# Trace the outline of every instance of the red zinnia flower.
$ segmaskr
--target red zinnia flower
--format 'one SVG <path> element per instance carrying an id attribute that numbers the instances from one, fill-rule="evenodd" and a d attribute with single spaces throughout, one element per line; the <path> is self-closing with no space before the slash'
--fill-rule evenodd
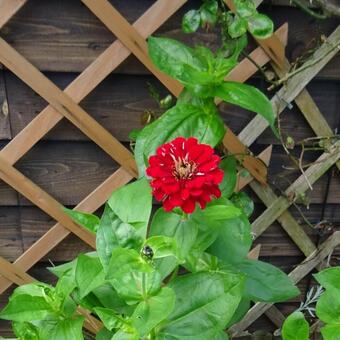
<path id="1" fill-rule="evenodd" d="M 166 211 L 170 211 L 176 207 L 180 207 L 186 213 L 192 213 L 195 209 L 196 201 L 203 210 L 207 203 L 211 201 L 212 196 L 219 198 L 221 194 L 218 184 L 221 183 L 224 174 L 222 170 L 218 168 L 220 157 L 214 153 L 213 148 L 205 144 L 199 144 L 196 138 L 188 138 L 178 137 L 172 141 L 161 146 L 156 150 L 156 154 L 149 158 L 149 166 L 146 170 L 147 175 L 153 177 L 151 184 L 153 190 L 153 194 L 157 200 L 163 202 L 163 206 Z"/>

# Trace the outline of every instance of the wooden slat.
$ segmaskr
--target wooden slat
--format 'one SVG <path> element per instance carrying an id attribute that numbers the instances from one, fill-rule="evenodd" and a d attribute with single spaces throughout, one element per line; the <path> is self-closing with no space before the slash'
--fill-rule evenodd
<path id="1" fill-rule="evenodd" d="M 53 198 L 41 189 L 7 162 L 4 158 L 0 157 L 0 178 L 11 186 L 56 220 L 61 223 L 85 242 L 94 248 L 95 248 L 95 235 L 74 223 L 63 211 L 63 206 L 60 204 Z"/>
<path id="2" fill-rule="evenodd" d="M 0 61 L 26 83 L 36 92 L 51 104 L 54 108 L 68 119 L 121 165 L 125 167 L 132 175 L 137 176 L 137 171 L 134 159 L 132 153 L 128 150 L 94 119 L 89 115 L 67 95 L 62 91 L 37 69 L 18 53 L 8 44 L 2 39 L 0 39 Z"/>
<path id="3" fill-rule="evenodd" d="M 65 228 L 62 223 L 57 223 L 28 249 L 14 262 L 18 268 L 24 271 L 28 270 L 50 251 L 70 234 L 70 230 Z M 113 191 L 127 183 L 133 178 L 125 169 L 121 167 L 95 190 L 74 208 L 77 210 L 88 212 L 93 212 L 99 208 L 110 196 Z M 0 294 L 4 292 L 12 283 L 4 277 L 0 277 Z"/>
<path id="4" fill-rule="evenodd" d="M 98 57 L 88 68 L 66 87 L 65 94 L 69 95 L 77 104 L 85 97 L 103 80 L 129 56 L 131 52 L 118 40 L 117 40 Z M 9 143 L 2 149 L 0 154 L 12 165 L 17 161 L 35 144 L 60 121 L 63 117 L 52 105 L 48 106 Z M 139 31 L 141 35 L 145 38 L 151 34 L 175 12 L 178 8 L 184 4 L 186 0 L 174 0 L 170 2 L 166 0 L 159 0 L 154 4 L 134 23 L 134 27 Z M 157 16 L 157 22 L 153 19 Z"/>
<path id="5" fill-rule="evenodd" d="M 246 177 L 242 177 L 239 172 L 237 176 L 237 181 L 235 189 L 235 192 L 239 192 L 241 190 L 247 185 L 252 182 L 254 178 L 249 174 L 250 175 Z M 266 149 L 261 152 L 257 157 L 260 161 L 261 160 L 268 168 L 270 160 L 272 152 L 272 147 L 270 144 Z"/>
<path id="6" fill-rule="evenodd" d="M 28 1 L 26 0 L 0 0 L 0 28 L 4 26 L 16 12 L 20 10 L 20 8 Z"/>
<path id="7" fill-rule="evenodd" d="M 298 282 L 309 273 L 321 262 L 332 252 L 332 250 L 340 244 L 340 232 L 338 231 L 331 236 L 316 250 L 309 256 L 288 275 L 293 280 L 294 284 Z M 234 336 L 235 336 L 251 325 L 255 320 L 270 308 L 274 305 L 270 303 L 256 303 L 248 312 L 241 322 L 231 327 L 228 331 Z"/>
<path id="8" fill-rule="evenodd" d="M 28 274 L 24 271 L 21 270 L 6 260 L 4 258 L 0 257 L 0 274 L 9 280 L 17 285 L 21 285 L 29 283 L 36 281 Z"/>
<path id="9" fill-rule="evenodd" d="M 329 37 L 325 43 L 314 53 L 312 59 L 315 60 L 319 60 L 320 56 L 326 56 L 317 63 L 312 66 L 307 68 L 288 80 L 286 85 L 280 89 L 272 99 L 271 102 L 275 111 L 278 115 L 285 109 L 287 105 L 293 101 L 311 80 L 338 52 L 338 48 L 334 48 L 334 44 L 339 44 L 340 36 L 340 27 L 338 27 Z M 268 127 L 268 123 L 258 114 L 241 132 L 238 136 L 243 143 L 248 146 L 253 143 L 260 134 Z M 304 65 L 308 64 L 308 60 Z"/>
<path id="10" fill-rule="evenodd" d="M 316 249 L 315 245 L 290 213 L 286 209 L 277 219 L 278 221 L 286 232 L 305 255 L 307 256 Z M 253 190 L 265 204 L 268 208 L 274 202 L 278 199 L 273 190 L 268 186 L 264 187 L 259 185 L 253 181 L 250 185 Z"/>
<path id="11" fill-rule="evenodd" d="M 177 81 L 164 74 L 155 67 L 148 55 L 147 43 L 143 37 L 141 37 L 137 30 L 132 26 L 128 22 L 107 0 L 82 0 L 83 3 L 105 24 L 107 28 L 111 30 L 124 45 L 145 65 L 149 71 L 153 73 L 176 97 L 179 95 L 183 88 L 183 86 Z"/>
<path id="12" fill-rule="evenodd" d="M 316 181 L 336 162 L 340 159 L 340 141 L 338 141 L 330 148 L 329 152 L 326 152 L 319 157 L 315 162 L 315 164 L 311 165 L 295 182 L 286 189 L 285 196 L 281 196 L 274 201 L 263 214 L 256 219 L 252 224 L 252 229 L 255 236 L 257 237 L 265 231 L 299 196 L 309 189 L 309 186 L 306 180 L 306 176 L 308 179 L 310 184 L 312 184 Z"/>

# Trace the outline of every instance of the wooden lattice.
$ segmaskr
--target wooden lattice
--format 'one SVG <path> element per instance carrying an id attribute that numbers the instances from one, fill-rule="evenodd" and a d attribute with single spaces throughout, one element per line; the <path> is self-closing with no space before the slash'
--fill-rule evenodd
<path id="1" fill-rule="evenodd" d="M 148 56 L 146 38 L 157 29 L 187 1 L 185 0 L 158 0 L 132 25 L 106 0 L 81 0 L 118 39 L 114 42 L 63 91 L 61 90 L 0 37 L 0 62 L 17 76 L 49 103 L 23 130 L 0 151 L 0 178 L 58 222 L 29 248 L 13 264 L 0 257 L 0 295 L 13 283 L 20 285 L 35 280 L 26 272 L 72 232 L 95 249 L 95 239 L 94 235 L 77 225 L 63 212 L 62 205 L 28 178 L 14 168 L 14 164 L 23 156 L 64 117 L 70 121 L 115 160 L 121 167 L 77 205 L 75 209 L 92 212 L 98 209 L 108 198 L 112 191 L 127 183 L 138 175 L 132 154 L 77 104 L 85 97 L 132 53 L 159 79 L 172 94 L 178 96 L 182 88 L 180 84 L 157 70 Z M 256 116 L 237 136 L 228 128 L 223 141 L 225 147 L 232 153 L 242 156 L 242 164 L 252 175 L 246 178 L 239 177 L 238 191 L 248 184 L 268 208 L 251 225 L 256 238 L 262 233 L 277 219 L 282 227 L 306 256 L 305 260 L 289 274 L 294 282 L 298 282 L 315 268 L 319 268 L 322 261 L 340 242 L 340 232 L 336 232 L 317 248 L 287 209 L 298 195 L 308 190 L 307 178 L 312 185 L 335 163 L 340 170 L 340 142 L 335 143 L 328 152 L 324 154 L 278 198 L 266 181 L 267 169 L 272 147 L 268 148 L 257 157 L 253 156 L 248 148 L 261 134 L 269 126 L 260 116 Z M 275 111 L 279 114 L 294 100 L 317 136 L 332 136 L 332 131 L 305 87 L 320 70 L 338 52 L 334 47 L 340 40 L 340 29 L 339 27 L 315 53 L 315 60 L 321 55 L 326 56 L 288 81 L 286 85 L 279 90 L 271 100 Z M 276 73 L 281 77 L 289 70 L 290 64 L 284 55 L 288 26 L 283 24 L 271 38 L 256 41 L 260 45 L 250 55 L 255 62 L 261 66 L 271 62 Z M 243 331 L 261 315 L 265 313 L 278 328 L 285 318 L 273 304 L 256 303 L 241 322 L 231 328 L 231 332 L 235 335 Z M 25 4 L 27 0 L 1 0 L 0 5 L 0 29 Z M 228 76 L 229 80 L 244 82 L 258 70 L 248 59 L 244 59 Z M 102 324 L 89 315 L 86 315 L 86 328 L 96 333 Z M 253 257 L 258 253 L 259 247 L 250 252 Z M 227 5 L 233 10 L 232 0 L 226 0 Z M 257 6 L 263 1 L 257 0 Z"/>

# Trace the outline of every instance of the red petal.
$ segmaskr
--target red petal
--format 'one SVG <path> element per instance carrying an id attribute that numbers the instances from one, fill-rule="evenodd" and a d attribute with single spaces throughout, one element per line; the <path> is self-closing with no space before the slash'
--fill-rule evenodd
<path id="1" fill-rule="evenodd" d="M 190 198 L 188 199 L 182 203 L 181 207 L 184 212 L 188 214 L 192 213 L 195 209 L 195 201 L 192 199 Z"/>

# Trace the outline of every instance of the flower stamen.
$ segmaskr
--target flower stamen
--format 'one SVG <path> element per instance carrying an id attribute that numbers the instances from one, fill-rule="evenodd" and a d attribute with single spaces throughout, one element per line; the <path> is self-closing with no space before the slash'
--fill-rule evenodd
<path id="1" fill-rule="evenodd" d="M 174 177 L 178 180 L 183 179 L 191 179 L 194 174 L 197 167 L 197 166 L 194 162 L 190 161 L 188 161 L 186 156 L 186 159 L 179 158 L 179 159 L 174 161 L 174 169 L 173 173 Z"/>

